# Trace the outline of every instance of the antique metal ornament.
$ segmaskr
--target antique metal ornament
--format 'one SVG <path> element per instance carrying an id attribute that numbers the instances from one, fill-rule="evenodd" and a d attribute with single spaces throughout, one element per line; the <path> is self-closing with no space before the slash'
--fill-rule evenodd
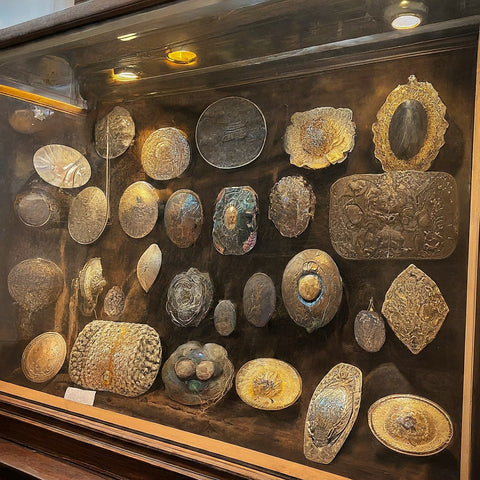
<path id="1" fill-rule="evenodd" d="M 287 176 L 279 180 L 272 189 L 269 198 L 270 202 L 268 216 L 282 235 L 289 238 L 298 236 L 306 230 L 310 221 L 314 217 L 316 198 L 312 187 L 302 176 Z"/>
<path id="2" fill-rule="evenodd" d="M 455 180 L 451 175 L 441 172 L 409 172 L 389 172 L 380 175 L 366 174 L 359 174 L 339 179 L 330 188 L 330 216 L 329 221 L 330 237 L 335 251 L 345 259 L 442 259 L 448 257 L 456 248 L 459 218 L 457 189 Z"/>
<path id="3" fill-rule="evenodd" d="M 379 399 L 368 410 L 368 424 L 374 436 L 384 445 L 395 452 L 415 456 L 426 456 L 438 453 L 447 447 L 453 438 L 453 425 L 449 416 L 439 405 L 428 399 L 414 395 L 401 395 L 397 394 L 384 397 Z"/>
<path id="4" fill-rule="evenodd" d="M 217 197 L 216 202 L 213 220 L 213 229 L 212 233 L 214 246 L 218 252 L 224 255 L 242 255 L 250 251 L 255 245 L 257 237 L 257 228 L 258 198 L 256 192 L 249 186 L 241 187 L 227 187 L 221 190 Z"/>
<path id="5" fill-rule="evenodd" d="M 88 187 L 80 192 L 73 200 L 71 204 L 68 219 L 68 230 L 73 240 L 80 244 L 89 244 L 95 242 L 102 234 L 106 226 L 108 219 L 108 210 L 107 199 L 103 191 L 96 187 Z"/>
<path id="6" fill-rule="evenodd" d="M 49 188 L 43 188 L 46 186 L 35 183 L 29 186 L 29 188 L 17 194 L 15 198 L 14 207 L 16 213 L 21 222 L 26 226 L 38 228 L 48 225 L 58 224 L 63 214 L 64 206 L 63 198 L 59 198 L 61 195 L 53 195 Z"/>
<path id="7" fill-rule="evenodd" d="M 270 319 L 275 309 L 276 303 L 276 293 L 274 284 L 271 278 L 267 275 L 263 273 L 255 273 L 246 282 L 243 292 L 243 307 L 244 315 L 250 323 L 258 327 L 264 327 Z"/>
<path id="8" fill-rule="evenodd" d="M 56 302 L 64 287 L 64 277 L 60 268 L 53 262 L 49 260 L 41 258 L 31 258 L 23 261 L 14 266 L 10 271 L 8 275 L 8 290 L 12 298 L 22 307 L 29 312 L 36 312 Z"/>
<path id="9" fill-rule="evenodd" d="M 213 285 L 209 274 L 200 272 L 195 268 L 191 268 L 186 272 L 182 272 L 174 277 L 171 282 L 167 294 L 167 298 L 166 309 L 171 318 L 172 322 L 178 327 L 198 326 L 208 312 L 212 304 L 213 298 Z"/>
<path id="10" fill-rule="evenodd" d="M 149 234 L 153 229 L 158 218 L 158 197 L 153 186 L 141 180 L 130 185 L 124 192 L 119 203 L 119 220 L 122 228 L 126 234 L 133 238 L 142 238 Z"/>
<path id="11" fill-rule="evenodd" d="M 52 144 L 40 148 L 34 153 L 33 161 L 34 167 L 39 176 L 46 182 L 54 186 L 67 189 L 80 187 L 87 183 L 91 175 L 91 168 L 87 159 L 79 152 L 73 148 L 64 145 Z"/>
<path id="12" fill-rule="evenodd" d="M 321 169 L 344 161 L 349 153 L 353 150 L 355 137 L 356 124 L 352 121 L 353 113 L 349 108 L 318 107 L 308 111 L 294 113 L 291 118 L 292 125 L 287 126 L 285 137 L 285 152 L 290 155 L 290 164 L 311 169 Z"/>
<path id="13" fill-rule="evenodd" d="M 310 402 L 305 422 L 304 445 L 304 452 L 306 459 L 325 464 L 332 462 L 344 443 L 354 425 L 360 407 L 362 384 L 362 373 L 356 366 L 340 363 L 331 369 L 318 385 L 313 394 Z"/>
<path id="14" fill-rule="evenodd" d="M 382 309 L 382 313 L 396 335 L 412 353 L 417 354 L 434 339 L 441 327 L 449 309 L 437 285 L 429 276 L 412 264 L 399 274 L 392 283 L 386 294 Z"/>
<path id="15" fill-rule="evenodd" d="M 241 97 L 227 97 L 216 101 L 207 107 L 201 115 L 196 126 L 196 142 L 199 152 L 206 162 L 217 168 L 224 169 L 231 169 L 241 167 L 254 161 L 262 151 L 266 140 L 267 128 L 265 119 L 259 107 L 251 101 Z"/>
<path id="16" fill-rule="evenodd" d="M 326 252 L 315 249 L 308 249 L 297 254 L 288 263 L 284 271 L 282 281 L 282 295 L 285 306 L 291 318 L 299 325 L 305 328 L 309 333 L 329 323 L 336 313 L 340 305 L 342 297 L 342 280 L 336 264 Z"/>
<path id="17" fill-rule="evenodd" d="M 123 154 L 129 147 L 135 135 L 135 124 L 129 112 L 123 107 L 116 106 L 105 116 L 96 122 L 95 129 L 95 145 L 97 153 L 102 157 L 111 159 L 116 158 Z"/>
<path id="18" fill-rule="evenodd" d="M 162 376 L 167 395 L 172 399 L 184 405 L 200 405 L 207 408 L 218 402 L 232 388 L 234 373 L 234 368 L 228 357 L 227 351 L 222 347 L 214 343 L 201 344 L 195 341 L 191 341 L 178 347 L 165 363 L 162 369 Z"/>
<path id="19" fill-rule="evenodd" d="M 203 208 L 199 197 L 194 191 L 183 189 L 175 192 L 170 196 L 166 204 L 164 212 L 164 221 L 166 232 L 170 240 L 177 246 L 181 248 L 187 248 L 194 244 L 198 238 L 200 234 L 203 222 Z"/>
<path id="20" fill-rule="evenodd" d="M 104 311 L 107 316 L 112 317 L 118 317 L 123 312 L 125 305 L 125 296 L 120 286 L 114 286 L 109 289 L 105 296 L 104 301 Z"/>
<path id="21" fill-rule="evenodd" d="M 172 127 L 158 129 L 149 135 L 142 148 L 141 159 L 143 167 L 148 176 L 156 180 L 169 180 L 180 176 L 187 168 L 190 162 L 191 155 L 190 148 L 186 135 L 181 131 Z"/>
<path id="22" fill-rule="evenodd" d="M 129 397 L 136 397 L 146 392 L 152 385 L 157 375 L 161 363 L 162 349 L 158 333 L 151 327 L 145 324 L 141 324 L 96 320 L 87 324 L 77 338 L 71 352 L 69 366 L 69 375 L 73 382 L 87 389 L 111 392 Z"/>
<path id="23" fill-rule="evenodd" d="M 162 260 L 162 253 L 157 244 L 152 244 L 145 251 L 140 258 L 137 264 L 137 277 L 140 284 L 144 291 L 147 293 L 155 281 L 161 268 Z"/>
<path id="24" fill-rule="evenodd" d="M 245 363 L 238 371 L 236 375 L 235 384 L 237 393 L 243 402 L 252 407 L 262 410 L 280 410 L 288 407 L 294 404 L 300 396 L 302 391 L 302 381 L 300 376 L 296 369 L 286 362 L 272 358 L 258 358 Z"/>
<path id="25" fill-rule="evenodd" d="M 80 293 L 83 301 L 80 305 L 83 315 L 87 316 L 91 316 L 97 304 L 98 297 L 106 285 L 106 281 L 103 277 L 102 267 L 100 258 L 96 257 L 87 261 L 83 268 L 79 273 L 79 283 Z"/>
<path id="26" fill-rule="evenodd" d="M 23 108 L 16 109 L 8 113 L 8 120 L 11 127 L 17 132 L 24 134 L 31 134 L 39 132 L 46 128 L 50 122 L 50 120 L 54 115 L 54 111 L 50 109 L 31 104 L 24 104 Z"/>
<path id="27" fill-rule="evenodd" d="M 214 325 L 217 332 L 222 336 L 229 336 L 235 330 L 236 324 L 236 309 L 235 305 L 229 300 L 221 300 L 215 308 L 214 313 Z"/>
<path id="28" fill-rule="evenodd" d="M 373 297 L 371 299 L 367 310 L 363 310 L 358 313 L 355 319 L 354 326 L 354 332 L 355 338 L 359 346 L 368 352 L 378 352 L 382 347 L 385 341 L 386 336 L 384 319 L 383 321 L 381 315 L 374 311 L 373 304 Z"/>
<path id="29" fill-rule="evenodd" d="M 23 352 L 21 362 L 22 371 L 27 379 L 36 383 L 40 383 L 48 381 L 55 377 L 62 367 L 66 356 L 66 343 L 62 335 L 56 332 L 46 332 L 34 338 L 26 347 Z"/>
<path id="30" fill-rule="evenodd" d="M 388 96 L 384 104 L 377 114 L 377 122 L 372 125 L 375 147 L 375 156 L 381 163 L 384 171 L 394 171 L 415 170 L 426 171 L 438 154 L 439 150 L 444 144 L 444 137 L 448 124 L 445 119 L 446 107 L 439 97 L 437 92 L 429 82 L 418 82 L 415 76 L 410 75 L 408 84 L 397 86 Z"/>

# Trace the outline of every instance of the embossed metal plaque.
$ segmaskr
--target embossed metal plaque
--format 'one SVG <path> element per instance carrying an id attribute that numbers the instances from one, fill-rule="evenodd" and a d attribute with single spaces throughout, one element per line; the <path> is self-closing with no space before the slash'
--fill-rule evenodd
<path id="1" fill-rule="evenodd" d="M 384 445 L 392 450 L 403 454 L 415 456 L 424 456 L 436 454 L 448 446 L 453 436 L 453 425 L 448 415 L 439 405 L 428 399 L 413 395 L 389 395 L 378 400 L 369 408 L 368 415 L 369 426 L 374 436 Z"/>
<path id="2" fill-rule="evenodd" d="M 104 117 L 97 121 L 95 128 L 95 146 L 98 154 L 104 158 L 115 158 L 123 154 L 129 147 L 135 135 L 135 124 L 129 112 L 123 107 L 116 106 Z"/>
<path id="3" fill-rule="evenodd" d="M 107 316 L 112 317 L 117 317 L 123 312 L 125 304 L 125 296 L 120 286 L 114 286 L 109 289 L 105 296 L 104 303 L 104 311 Z"/>
<path id="4" fill-rule="evenodd" d="M 236 309 L 235 305 L 229 300 L 221 300 L 215 308 L 214 313 L 214 323 L 216 331 L 222 336 L 229 336 L 234 330 L 236 326 Z"/>
<path id="5" fill-rule="evenodd" d="M 70 380 L 84 388 L 103 391 L 108 391 L 129 397 L 139 396 L 147 391 L 153 383 L 157 375 L 161 363 L 162 349 L 158 333 L 150 326 L 142 324 L 96 320 L 87 324 L 77 338 L 71 352 L 69 367 Z"/>
<path id="6" fill-rule="evenodd" d="M 257 237 L 257 228 L 258 198 L 256 192 L 249 186 L 241 187 L 227 187 L 221 190 L 216 200 L 213 222 L 213 229 L 212 233 L 214 246 L 218 252 L 224 255 L 243 255 L 252 249 L 255 245 Z"/>
<path id="7" fill-rule="evenodd" d="M 458 206 L 456 181 L 451 175 L 441 172 L 409 172 L 389 172 L 381 175 L 367 174 L 354 175 L 337 180 L 332 186 L 330 192 L 330 212 L 329 225 L 331 241 L 336 252 L 344 258 L 351 259 L 442 259 L 447 257 L 455 250 L 458 234 Z"/>
<path id="8" fill-rule="evenodd" d="M 354 322 L 354 334 L 358 345 L 366 351 L 371 352 L 376 352 L 380 350 L 384 344 L 386 336 L 384 319 L 379 314 L 373 310 L 373 299 L 372 297 L 368 309 L 360 311 L 357 315 Z"/>
<path id="9" fill-rule="evenodd" d="M 155 281 L 161 268 L 162 260 L 162 253 L 157 244 L 152 244 L 145 251 L 140 258 L 137 264 L 137 277 L 141 286 L 145 292 L 148 292 Z"/>
<path id="10" fill-rule="evenodd" d="M 263 273 L 255 273 L 246 282 L 243 292 L 243 308 L 244 314 L 249 322 L 258 327 L 263 327 L 267 324 L 275 309 L 276 303 L 276 293 L 274 284 L 271 278 L 267 275 Z"/>
<path id="11" fill-rule="evenodd" d="M 280 179 L 274 186 L 271 191 L 269 199 L 270 201 L 268 216 L 282 235 L 289 238 L 298 236 L 305 231 L 310 221 L 314 217 L 316 198 L 312 187 L 302 176 L 288 176 Z"/>
<path id="12" fill-rule="evenodd" d="M 304 454 L 307 459 L 324 464 L 330 463 L 335 457 L 341 448 L 353 427 L 360 407 L 362 384 L 362 373 L 357 367 L 344 363 L 340 363 L 331 369 L 318 385 L 313 394 L 310 402 L 305 422 L 304 441 Z"/>
<path id="13" fill-rule="evenodd" d="M 206 108 L 199 118 L 196 129 L 196 141 L 199 152 L 206 162 L 215 167 L 222 169 L 228 169 L 237 168 L 249 164 L 259 156 L 265 144 L 267 128 L 265 119 L 260 109 L 253 102 L 241 97 L 226 97 L 215 102 Z"/>
<path id="14" fill-rule="evenodd" d="M 441 327 L 449 309 L 437 285 L 429 276 L 412 264 L 399 274 L 392 283 L 386 294 L 382 309 L 383 314 L 396 335 L 409 349 L 412 353 L 417 354 L 434 339 Z"/>
<path id="15" fill-rule="evenodd" d="M 79 285 L 82 302 L 80 305 L 82 312 L 86 317 L 92 315 L 97 303 L 98 297 L 106 285 L 106 281 L 103 276 L 103 272 L 100 257 L 95 257 L 88 260 L 82 269 L 79 273 Z"/>

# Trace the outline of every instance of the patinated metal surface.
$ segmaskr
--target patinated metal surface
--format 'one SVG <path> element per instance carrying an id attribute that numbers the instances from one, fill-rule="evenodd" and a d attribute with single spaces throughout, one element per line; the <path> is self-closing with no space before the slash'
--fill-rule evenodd
<path id="1" fill-rule="evenodd" d="M 383 318 L 373 309 L 373 299 L 372 297 L 368 309 L 360 311 L 355 318 L 354 327 L 354 332 L 355 338 L 359 346 L 368 352 L 378 352 L 382 347 L 386 339 L 385 324 Z"/>
<path id="2" fill-rule="evenodd" d="M 91 173 L 91 168 L 89 162 L 80 152 L 68 146 L 55 144 L 51 144 L 40 148 L 34 153 L 33 162 L 36 171 L 44 181 L 54 186 L 62 188 L 75 188 L 83 186 L 90 179 Z"/>
<path id="3" fill-rule="evenodd" d="M 142 148 L 141 159 L 144 170 L 151 178 L 158 180 L 167 180 L 175 178 L 181 175 L 187 168 L 190 163 L 191 154 L 189 144 L 186 135 L 181 131 L 172 127 L 158 129 L 149 135 Z"/>
<path id="4" fill-rule="evenodd" d="M 201 344 L 195 341 L 191 341 L 178 347 L 165 363 L 162 369 L 162 376 L 167 395 L 174 400 L 185 405 L 199 405 L 207 407 L 217 403 L 232 388 L 234 373 L 234 368 L 228 357 L 227 351 L 222 347 L 214 343 Z"/>
<path id="5" fill-rule="evenodd" d="M 60 268 L 53 262 L 49 260 L 41 258 L 31 258 L 23 261 L 13 267 L 8 274 L 8 290 L 12 298 L 21 306 L 26 310 L 30 312 L 35 312 L 44 308 L 51 304 L 56 302 L 62 291 L 64 286 L 64 277 Z"/>
<path id="6" fill-rule="evenodd" d="M 229 300 L 221 300 L 215 308 L 214 313 L 214 325 L 216 330 L 220 335 L 225 336 L 229 336 L 235 330 L 236 324 L 236 305 Z"/>
<path id="7" fill-rule="evenodd" d="M 275 309 L 276 303 L 276 295 L 275 286 L 271 278 L 267 275 L 263 273 L 255 273 L 246 282 L 243 292 L 243 308 L 244 314 L 249 322 L 258 327 L 264 327 L 270 319 Z"/>
<path id="8" fill-rule="evenodd" d="M 429 82 L 418 82 L 415 76 L 411 74 L 408 84 L 397 86 L 388 96 L 384 104 L 377 114 L 377 122 L 372 125 L 375 147 L 375 156 L 381 163 L 384 171 L 427 170 L 444 144 L 444 137 L 448 124 L 445 119 L 446 107 L 439 97 L 437 92 Z"/>
<path id="9" fill-rule="evenodd" d="M 37 186 L 29 189 L 18 194 L 15 199 L 14 205 L 15 211 L 22 223 L 30 227 L 42 227 L 48 223 L 58 222 L 60 215 L 60 210 L 54 199 L 49 194 L 46 190 Z"/>
<path id="10" fill-rule="evenodd" d="M 129 112 L 123 107 L 116 106 L 104 117 L 98 120 L 95 126 L 95 145 L 97 153 L 104 158 L 116 158 L 123 154 L 129 147 L 135 135 L 135 124 Z"/>
<path id="11" fill-rule="evenodd" d="M 198 326 L 199 324 L 206 315 L 212 304 L 213 298 L 213 285 L 209 274 L 200 272 L 194 268 L 190 268 L 187 272 L 183 272 L 175 276 L 171 282 L 167 294 L 167 298 L 166 309 L 170 316 L 173 323 L 179 327 Z"/>
<path id="12" fill-rule="evenodd" d="M 282 235 L 289 238 L 298 236 L 306 230 L 310 221 L 314 217 L 316 198 L 312 187 L 302 176 L 288 176 L 282 178 L 275 184 L 270 193 L 268 217 L 274 223 L 276 227 Z"/>
<path id="13" fill-rule="evenodd" d="M 142 255 L 137 263 L 137 277 L 140 284 L 144 291 L 148 293 L 148 292 L 155 281 L 161 268 L 162 260 L 162 253 L 157 244 L 151 244 Z"/>
<path id="14" fill-rule="evenodd" d="M 72 239 L 81 244 L 89 244 L 94 242 L 100 237 L 104 230 L 108 220 L 108 210 L 107 199 L 103 191 L 96 187 L 87 187 L 78 194 L 73 200 L 71 204 L 68 219 L 68 230 Z"/>
<path id="15" fill-rule="evenodd" d="M 426 456 L 435 454 L 446 448 L 452 440 L 453 434 L 453 425 L 449 416 L 439 405 L 428 399 L 413 395 L 389 395 L 378 400 L 369 408 L 368 415 L 369 426 L 374 436 L 384 445 L 392 450 L 403 454 L 415 456 Z"/>
<path id="16" fill-rule="evenodd" d="M 412 264 L 399 274 L 392 283 L 385 296 L 382 311 L 390 326 L 399 339 L 407 346 L 412 353 L 417 354 L 434 339 L 441 327 L 449 309 L 437 285 L 429 276 Z"/>
<path id="17" fill-rule="evenodd" d="M 104 311 L 107 316 L 112 317 L 117 317 L 123 312 L 125 305 L 125 296 L 121 287 L 117 285 L 109 289 L 105 296 L 104 301 Z"/>
<path id="18" fill-rule="evenodd" d="M 340 363 L 334 367 L 326 374 L 313 393 L 306 416 L 304 438 L 304 454 L 307 459 L 324 464 L 330 463 L 338 453 L 353 427 L 360 407 L 362 386 L 362 373 L 357 367 L 344 363 Z"/>
<path id="19" fill-rule="evenodd" d="M 410 172 L 389 172 L 381 175 L 365 174 L 354 175 L 337 180 L 332 186 L 330 192 L 330 210 L 329 227 L 332 244 L 337 253 L 346 259 L 442 259 L 447 257 L 454 251 L 457 242 L 459 217 L 457 189 L 455 180 L 451 175 L 441 172 Z"/>
<path id="20" fill-rule="evenodd" d="M 227 187 L 221 190 L 217 197 L 216 202 L 213 220 L 213 229 L 212 234 L 214 246 L 218 252 L 224 255 L 243 255 L 252 249 L 255 245 L 257 237 L 257 228 L 258 198 L 256 193 L 250 186 L 243 186 L 241 187 Z"/>
<path id="21" fill-rule="evenodd" d="M 291 118 L 292 125 L 288 126 L 285 135 L 285 152 L 290 155 L 290 163 L 299 167 L 314 169 L 321 169 L 337 163 L 343 162 L 354 147 L 355 141 L 355 124 L 352 120 L 353 112 L 347 108 L 319 107 L 308 111 L 294 113 Z"/>
<path id="22" fill-rule="evenodd" d="M 316 249 L 307 249 L 294 256 L 285 267 L 282 280 L 282 295 L 285 306 L 291 318 L 299 325 L 305 328 L 309 333 L 329 323 L 336 313 L 340 305 L 342 297 L 342 280 L 336 264 L 327 253 Z"/>
<path id="23" fill-rule="evenodd" d="M 106 285 L 106 281 L 103 276 L 101 261 L 99 257 L 95 257 L 88 260 L 82 269 L 79 273 L 79 285 L 82 301 L 80 304 L 81 311 L 86 316 L 91 316 L 97 304 L 98 297 Z"/>
<path id="24" fill-rule="evenodd" d="M 149 183 L 142 181 L 138 181 L 127 187 L 122 196 L 119 203 L 119 220 L 122 228 L 126 234 L 133 238 L 141 238 L 149 234 L 153 229 L 156 223 L 158 216 L 158 197 L 154 189 Z"/>
<path id="25" fill-rule="evenodd" d="M 46 332 L 34 338 L 26 347 L 23 352 L 21 362 L 22 371 L 27 379 L 36 383 L 41 383 L 51 380 L 61 369 L 65 360 L 66 354 L 66 342 L 62 335 L 56 332 Z"/>
<path id="26" fill-rule="evenodd" d="M 203 210 L 201 201 L 199 197 L 194 191 L 183 189 L 175 192 L 170 196 L 166 204 L 164 212 L 164 221 L 166 232 L 170 240 L 176 245 L 181 248 L 187 248 L 194 244 L 200 235 L 203 222 Z"/>
<path id="27" fill-rule="evenodd" d="M 159 335 L 153 328 L 145 324 L 141 324 L 96 320 L 87 324 L 75 341 L 70 357 L 69 372 L 71 380 L 84 388 L 93 390 L 108 391 L 129 397 L 136 397 L 146 392 L 152 385 L 157 375 L 161 363 L 162 349 Z"/>
<path id="28" fill-rule="evenodd" d="M 221 169 L 229 169 L 241 167 L 250 163 L 256 159 L 262 151 L 265 143 L 267 131 L 266 121 L 259 107 L 252 102 L 242 97 L 226 97 L 215 102 L 206 108 L 199 118 L 196 129 L 196 141 L 199 152 L 208 164 Z"/>
<path id="29" fill-rule="evenodd" d="M 288 407 L 295 403 L 301 395 L 302 389 L 302 380 L 296 369 L 286 362 L 272 358 L 259 358 L 250 361 L 243 365 L 238 371 L 236 376 L 235 383 L 237 393 L 244 403 L 261 410 L 280 410 Z"/>

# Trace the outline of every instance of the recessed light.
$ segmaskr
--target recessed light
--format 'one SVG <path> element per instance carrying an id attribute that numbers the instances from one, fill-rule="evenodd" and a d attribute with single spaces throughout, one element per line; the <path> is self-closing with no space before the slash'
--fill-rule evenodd
<path id="1" fill-rule="evenodd" d="M 119 81 L 128 82 L 138 80 L 140 77 L 139 73 L 132 67 L 118 67 L 113 69 L 113 76 L 114 80 Z"/>
<path id="2" fill-rule="evenodd" d="M 196 61 L 197 56 L 194 52 L 186 50 L 174 50 L 176 51 L 171 51 L 167 53 L 167 60 L 173 63 L 185 65 L 190 64 Z"/>
<path id="3" fill-rule="evenodd" d="M 385 8 L 384 19 L 395 29 L 400 30 L 408 30 L 417 27 L 425 21 L 427 17 L 428 9 L 423 1 L 411 0 L 402 0 L 400 1 L 396 0 Z"/>

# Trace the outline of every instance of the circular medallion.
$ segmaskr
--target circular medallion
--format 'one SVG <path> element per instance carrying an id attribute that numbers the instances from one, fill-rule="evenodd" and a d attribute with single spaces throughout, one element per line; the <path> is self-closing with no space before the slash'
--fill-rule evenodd
<path id="1" fill-rule="evenodd" d="M 26 225 L 32 227 L 40 227 L 46 224 L 49 220 L 52 213 L 49 198 L 42 192 L 33 190 L 20 193 L 15 200 L 15 210 L 20 220 Z"/>
<path id="2" fill-rule="evenodd" d="M 104 117 L 96 122 L 95 129 L 95 145 L 97 153 L 104 158 L 115 158 L 123 154 L 129 147 L 135 135 L 135 124 L 130 114 L 125 108 L 116 106 Z"/>

